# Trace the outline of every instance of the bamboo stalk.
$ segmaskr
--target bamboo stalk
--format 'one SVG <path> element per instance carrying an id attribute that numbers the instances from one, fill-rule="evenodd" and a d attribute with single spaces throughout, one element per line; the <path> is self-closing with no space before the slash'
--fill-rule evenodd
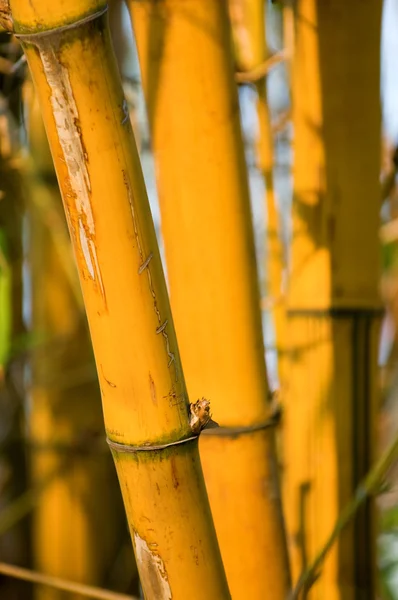
<path id="1" fill-rule="evenodd" d="M 211 505 L 231 592 L 234 598 L 284 598 L 290 586 L 275 455 L 274 432 L 267 421 L 270 415 L 256 268 L 247 179 L 239 119 L 239 109 L 230 44 L 230 36 L 226 3 L 214 0 L 164 1 L 132 1 L 128 3 L 136 38 L 152 136 L 172 306 L 190 397 L 209 397 L 220 429 L 209 429 L 201 436 L 200 449 Z"/>
<path id="2" fill-rule="evenodd" d="M 294 55 L 295 41 L 295 31 L 294 0 L 284 0 L 282 9 L 283 11 L 283 41 L 286 54 L 288 59 L 287 62 L 287 71 L 290 96 L 292 93 L 292 80 L 293 76 L 292 69 L 292 64 Z"/>
<path id="3" fill-rule="evenodd" d="M 360 481 L 370 468 L 374 453 L 378 381 L 377 374 L 378 333 L 381 303 L 378 295 L 379 261 L 378 231 L 380 200 L 379 170 L 380 158 L 379 53 L 381 1 L 375 0 L 364 5 L 357 1 L 332 5 L 318 0 L 300 0 L 296 5 L 296 35 L 293 73 L 294 172 L 294 199 L 291 273 L 289 278 L 288 315 L 290 354 L 289 382 L 284 415 L 284 496 L 294 581 L 313 559 Z M 351 525 L 345 529 L 325 562 L 322 572 L 308 594 L 312 600 L 371 598 L 375 598 L 375 522 L 372 504 L 367 502 Z"/>
<path id="4" fill-rule="evenodd" d="M 12 3 L 14 23 L 24 48 L 37 90 L 65 207 L 79 271 L 101 387 L 106 430 L 118 473 L 142 585 L 147 600 L 200 598 L 219 599 L 230 598 L 222 565 L 200 465 L 196 436 L 192 436 L 188 416 L 188 401 L 156 238 L 136 148 L 109 35 L 105 4 L 100 0 L 75 0 L 67 4 L 48 0 L 20 0 Z"/>
<path id="5" fill-rule="evenodd" d="M 255 81 L 257 100 L 258 137 L 256 150 L 257 158 L 257 166 L 263 175 L 266 191 L 267 228 L 266 233 L 266 265 L 265 269 L 267 284 L 267 295 L 275 329 L 275 344 L 278 351 L 278 365 L 279 385 L 283 384 L 283 351 L 285 332 L 285 321 L 283 301 L 281 299 L 283 292 L 284 254 L 282 242 L 280 220 L 278 213 L 273 171 L 274 163 L 273 134 L 267 97 L 267 72 Z M 265 29 L 265 9 L 263 0 L 229 0 L 232 28 L 234 40 L 237 66 L 240 71 L 250 73 L 265 61 L 269 60 Z"/>
<path id="6" fill-rule="evenodd" d="M 31 477 L 41 491 L 40 502 L 35 503 L 32 518 L 34 567 L 41 571 L 81 582 L 102 585 L 104 574 L 115 553 L 125 524 L 111 457 L 98 451 L 96 444 L 91 452 L 80 452 L 82 438 L 94 439 L 103 428 L 99 389 L 95 379 L 87 385 L 78 383 L 72 391 L 62 386 L 62 376 L 66 376 L 71 384 L 76 367 L 93 363 L 90 343 L 81 308 L 82 301 L 69 240 L 66 246 L 67 229 L 57 182 L 36 95 L 25 91 L 29 143 L 33 164 L 26 174 L 30 199 L 29 205 L 29 257 L 32 281 L 32 327 L 37 336 L 46 340 L 32 355 L 32 386 L 30 390 L 31 408 L 29 412 L 28 434 L 30 441 Z M 36 587 L 35 597 L 41 600 L 61 598 L 61 594 L 48 587 Z M 38 206 L 45 200 L 49 206 L 46 216 L 52 218 L 50 228 Z M 102 535 L 99 540 L 93 534 L 100 526 Z M 44 488 L 40 483 L 48 477 L 50 481 Z M 69 448 L 67 458 L 62 447 Z M 29 505 L 20 503 L 20 511 Z M 27 499 L 36 499 L 28 493 Z M 56 233 L 58 227 L 62 233 Z"/>
<path id="7" fill-rule="evenodd" d="M 376 494 L 380 489 L 388 472 L 398 458 L 398 438 L 397 434 L 393 440 L 373 467 L 362 482 L 358 486 L 352 499 L 344 508 L 323 546 L 316 555 L 312 562 L 301 576 L 291 596 L 291 600 L 297 600 L 300 596 L 319 576 L 319 572 L 327 556 L 337 539 L 343 530 L 353 518 L 359 509 L 371 495 Z"/>
<path id="8" fill-rule="evenodd" d="M 0 437 L 0 555 L 6 560 L 28 564 L 30 559 L 29 536 L 29 524 L 25 521 L 17 521 L 12 529 L 2 530 L 1 522 L 18 500 L 27 484 L 27 463 L 23 445 L 14 441 L 22 439 L 25 423 L 25 411 L 21 379 L 16 386 L 16 377 L 21 376 L 22 357 L 16 353 L 17 340 L 24 336 L 22 268 L 23 262 L 23 221 L 25 210 L 25 199 L 21 161 L 18 160 L 20 149 L 16 134 L 17 126 L 10 107 L 15 108 L 4 95 L 10 82 L 10 77 L 2 77 L 0 97 L 0 253 Z M 27 589 L 18 582 L 0 581 L 0 597 L 18 598 Z M 18 106 L 19 94 L 17 89 L 14 100 Z M 8 53 L 10 45 L 3 49 Z"/>

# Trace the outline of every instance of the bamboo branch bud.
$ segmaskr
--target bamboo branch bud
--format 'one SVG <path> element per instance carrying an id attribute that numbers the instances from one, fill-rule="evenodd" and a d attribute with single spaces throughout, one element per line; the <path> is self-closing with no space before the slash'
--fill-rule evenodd
<path id="1" fill-rule="evenodd" d="M 190 404 L 190 425 L 191 429 L 194 434 L 199 434 L 202 429 L 204 429 L 211 419 L 210 406 L 210 402 L 204 398 L 202 399 Z"/>

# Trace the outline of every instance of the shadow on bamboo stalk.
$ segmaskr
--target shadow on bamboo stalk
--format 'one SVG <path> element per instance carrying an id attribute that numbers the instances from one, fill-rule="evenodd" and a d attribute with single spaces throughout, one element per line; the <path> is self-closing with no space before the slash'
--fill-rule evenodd
<path id="1" fill-rule="evenodd" d="M 377 0 L 364 4 L 352 2 L 336 12 L 329 4 L 316 0 L 300 0 L 296 5 L 296 34 L 293 70 L 293 118 L 295 134 L 294 195 L 292 238 L 292 264 L 289 282 L 288 305 L 289 343 L 294 348 L 306 347 L 305 352 L 292 354 L 286 396 L 284 449 L 285 453 L 284 485 L 285 503 L 294 581 L 298 580 L 303 565 L 301 544 L 304 538 L 309 565 L 359 483 L 371 466 L 375 450 L 376 416 L 378 389 L 377 353 L 381 306 L 378 295 L 379 263 L 378 235 L 380 202 L 379 169 L 380 157 L 379 56 L 381 2 Z M 369 500 L 335 544 L 309 596 L 313 599 L 327 600 L 338 595 L 353 599 L 359 593 L 369 599 L 374 597 L 376 533 L 373 505 Z M 305 530 L 297 540 L 300 527 L 300 488 L 309 482 L 304 515 Z M 365 29 L 367 33 L 366 45 L 361 35 Z"/>

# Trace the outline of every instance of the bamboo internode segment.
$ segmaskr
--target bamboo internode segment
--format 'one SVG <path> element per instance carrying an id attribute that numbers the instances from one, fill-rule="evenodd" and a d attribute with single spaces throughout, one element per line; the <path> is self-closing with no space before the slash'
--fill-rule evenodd
<path id="1" fill-rule="evenodd" d="M 377 235 L 377 225 L 379 221 L 380 199 L 380 100 L 376 88 L 379 84 L 380 0 L 371 0 L 363 11 L 359 2 L 351 2 L 334 11 L 316 0 L 302 0 L 297 4 L 296 34 L 293 83 L 294 89 L 293 113 L 295 137 L 294 188 L 292 265 L 289 280 L 288 306 L 293 309 L 319 309 L 340 306 L 344 308 L 368 308 L 381 306 L 378 291 L 379 271 L 379 243 Z M 365 49 L 360 48 L 361 27 L 367 28 L 372 23 Z M 345 29 L 352 27 L 356 35 L 348 35 Z M 369 85 L 376 86 L 374 93 L 369 94 Z M 361 19 L 356 23 L 357 10 Z"/>
<path id="2" fill-rule="evenodd" d="M 211 0 L 166 1 L 161 3 L 145 0 L 129 3 L 136 38 L 158 172 L 158 186 L 171 299 L 181 353 L 184 357 L 184 370 L 192 399 L 204 396 L 210 399 L 216 421 L 225 426 L 239 426 L 263 421 L 268 416 L 266 375 L 263 354 L 263 343 L 255 256 L 246 170 L 240 129 L 238 100 L 229 45 L 228 19 L 224 3 Z"/>
<path id="3" fill-rule="evenodd" d="M 124 445 L 161 445 L 192 437 L 188 416 L 189 407 L 161 262 L 142 173 L 110 38 L 106 15 L 90 18 L 104 11 L 104 3 L 79 0 L 68 2 L 49 0 L 19 0 L 12 3 L 14 18 L 38 92 L 46 128 L 62 194 L 80 276 L 101 388 L 107 438 Z M 147 600 L 222 599 L 230 597 L 221 560 L 203 479 L 196 442 L 165 450 L 130 454 L 113 452 L 124 499 L 142 585 Z"/>
<path id="4" fill-rule="evenodd" d="M 86 14 L 81 25 L 67 23 L 62 31 L 20 35 L 36 83 L 40 77 L 39 94 L 48 136 L 62 191 L 81 276 L 83 292 L 87 308 L 94 348 L 102 347 L 97 366 L 103 395 L 108 437 L 122 443 L 159 443 L 176 440 L 190 435 L 187 413 L 187 398 L 161 264 L 138 157 L 133 140 L 126 106 L 115 65 L 104 17 L 90 19 Z M 85 79 L 80 61 L 84 61 L 90 77 Z M 172 433 L 165 433 L 165 422 Z M 146 203 L 137 200 L 142 195 Z M 153 332 L 151 336 L 142 335 L 146 332 Z M 21 17 L 14 11 L 15 20 Z M 16 3 L 19 8 L 25 3 Z"/>
<path id="5" fill-rule="evenodd" d="M 215 0 L 143 0 L 130 0 L 129 5 L 136 38 L 152 136 L 172 306 L 189 394 L 191 398 L 205 397 L 211 400 L 214 418 L 222 428 L 249 428 L 244 434 L 230 436 L 200 435 L 199 445 L 209 496 L 232 595 L 236 599 L 272 597 L 285 600 L 289 579 L 279 498 L 273 428 L 254 432 L 250 428 L 266 421 L 270 414 L 254 246 L 246 168 L 240 128 L 239 111 L 226 2 Z"/>

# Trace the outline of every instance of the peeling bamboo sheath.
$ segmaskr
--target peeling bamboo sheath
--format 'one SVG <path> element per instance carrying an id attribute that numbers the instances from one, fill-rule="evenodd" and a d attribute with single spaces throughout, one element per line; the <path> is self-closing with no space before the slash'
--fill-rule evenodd
<path id="1" fill-rule="evenodd" d="M 11 4 L 16 31 L 23 45 L 37 90 L 64 203 L 80 276 L 100 381 L 107 436 L 114 442 L 131 446 L 168 444 L 191 436 L 188 418 L 188 402 L 158 248 L 138 156 L 111 44 L 103 1 L 77 0 L 66 3 L 47 0 L 18 0 Z M 200 465 L 197 445 L 195 441 L 163 449 L 129 454 L 113 450 L 143 588 L 147 600 L 174 599 L 229 598 Z"/>
<path id="2" fill-rule="evenodd" d="M 269 418 L 268 394 L 247 176 L 240 127 L 238 98 L 234 77 L 226 2 L 215 0 L 164 0 L 128 1 L 134 27 L 152 135 L 172 306 L 189 394 L 193 398 L 204 396 L 210 399 L 215 420 L 225 428 L 239 428 L 240 432 L 211 429 L 200 437 L 200 449 L 207 487 L 231 592 L 234 599 L 285 599 L 289 581 L 276 468 L 273 428 L 256 428 Z"/>

